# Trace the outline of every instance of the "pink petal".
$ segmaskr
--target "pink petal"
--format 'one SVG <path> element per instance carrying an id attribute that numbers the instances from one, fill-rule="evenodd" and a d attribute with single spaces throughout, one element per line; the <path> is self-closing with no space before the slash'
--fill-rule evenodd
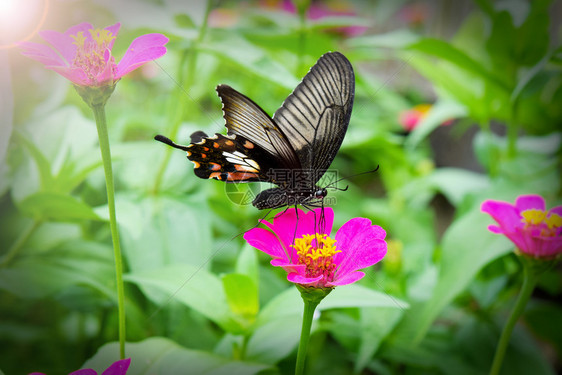
<path id="1" fill-rule="evenodd" d="M 503 234 L 503 232 L 500 227 L 499 227 L 495 225 L 489 225 L 487 229 L 493 233 L 499 234 Z"/>
<path id="2" fill-rule="evenodd" d="M 500 201 L 490 200 L 484 201 L 481 207 L 481 211 L 489 214 L 499 225 L 504 231 L 514 231 L 514 228 L 521 226 L 521 217 L 519 213 L 515 206 L 506 202 Z"/>
<path id="3" fill-rule="evenodd" d="M 549 215 L 553 213 L 558 215 L 562 217 L 562 206 L 555 206 L 557 207 L 553 207 L 550 211 L 549 209 Z"/>
<path id="4" fill-rule="evenodd" d="M 386 233 L 380 226 L 372 225 L 370 219 L 360 218 L 354 218 L 343 225 L 338 231 L 335 236 L 337 249 L 343 251 L 335 255 L 334 261 L 338 266 L 334 281 L 345 278 L 347 273 L 370 266 L 380 261 L 386 254 L 387 250 L 387 246 L 384 240 Z"/>
<path id="5" fill-rule="evenodd" d="M 93 25 L 87 22 L 84 22 L 77 25 L 72 26 L 65 31 L 64 34 L 68 36 L 78 34 L 79 32 L 83 32 L 85 36 L 89 35 L 89 30 L 93 29 Z"/>
<path id="6" fill-rule="evenodd" d="M 528 234 L 522 232 L 520 228 L 516 228 L 512 231 L 503 231 L 504 235 L 513 242 L 518 249 L 524 252 L 529 252 L 531 253 L 535 251 L 536 245 Z"/>
<path id="7" fill-rule="evenodd" d="M 282 269 L 288 273 L 292 273 L 297 272 L 295 273 L 303 274 L 306 270 L 306 265 L 302 264 L 298 264 L 290 263 L 282 259 L 273 259 L 270 263 L 272 266 L 277 267 L 281 267 Z"/>
<path id="8" fill-rule="evenodd" d="M 58 67 L 56 66 L 47 66 L 47 68 L 52 70 L 58 73 L 72 82 L 77 85 L 88 86 L 95 84 L 89 79 L 81 68 Z"/>
<path id="9" fill-rule="evenodd" d="M 97 375 L 97 372 L 92 369 L 80 369 L 82 370 L 78 370 L 71 373 L 68 375 Z"/>
<path id="10" fill-rule="evenodd" d="M 558 236 L 556 237 L 545 237 L 541 238 L 540 249 L 540 254 L 536 254 L 549 257 L 557 255 L 562 253 L 562 237 Z"/>
<path id="11" fill-rule="evenodd" d="M 536 209 L 544 211 L 545 209 L 545 202 L 543 197 L 539 195 L 521 195 L 516 200 L 515 205 L 519 212 L 530 209 Z"/>
<path id="12" fill-rule="evenodd" d="M 102 374 L 103 375 L 125 375 L 127 371 L 130 364 L 131 358 L 126 358 L 128 359 L 123 359 L 115 362 L 105 370 Z"/>
<path id="13" fill-rule="evenodd" d="M 116 23 L 116 24 L 106 27 L 104 29 L 109 31 L 115 37 L 110 43 L 108 47 L 111 50 L 118 34 L 120 27 L 121 24 L 120 23 Z"/>
<path id="14" fill-rule="evenodd" d="M 18 44 L 22 49 L 22 54 L 46 65 L 53 65 L 68 66 L 68 64 L 61 58 L 59 54 L 49 46 L 42 44 L 30 42 L 25 42 Z"/>
<path id="15" fill-rule="evenodd" d="M 261 228 L 255 228 L 248 231 L 244 234 L 244 239 L 253 247 L 264 252 L 272 257 L 276 259 L 282 259 L 286 262 L 290 261 L 287 252 L 290 249 L 284 249 L 275 234 L 265 229 Z"/>
<path id="16" fill-rule="evenodd" d="M 352 272 L 345 275 L 344 276 L 326 284 L 326 286 L 334 286 L 345 285 L 353 283 L 359 280 L 365 276 L 365 273 L 364 273 L 360 271 L 355 271 L 357 272 Z"/>
<path id="17" fill-rule="evenodd" d="M 311 284 L 315 283 L 320 280 L 325 276 L 321 275 L 314 278 L 308 278 L 298 273 L 289 273 L 287 277 L 288 281 L 299 284 Z"/>
<path id="18" fill-rule="evenodd" d="M 62 56 L 66 61 L 69 66 L 76 55 L 77 46 L 74 44 L 74 40 L 71 36 L 77 33 L 71 34 L 67 32 L 63 33 L 56 31 L 49 30 L 45 30 L 38 33 L 45 40 L 51 44 Z M 86 24 L 81 24 L 80 26 Z"/>
<path id="19" fill-rule="evenodd" d="M 120 78 L 126 74 L 147 62 L 158 58 L 164 55 L 167 51 L 165 47 L 162 47 L 170 40 L 162 34 L 147 34 L 139 37 L 134 40 L 133 41 L 127 50 L 123 58 L 118 65 L 116 79 Z"/>
<path id="20" fill-rule="evenodd" d="M 115 78 L 114 75 L 114 64 L 111 60 L 111 51 L 107 48 L 104 53 L 104 56 L 105 66 L 103 71 L 97 75 L 95 84 L 101 84 L 99 85 L 109 82 L 113 82 Z"/>

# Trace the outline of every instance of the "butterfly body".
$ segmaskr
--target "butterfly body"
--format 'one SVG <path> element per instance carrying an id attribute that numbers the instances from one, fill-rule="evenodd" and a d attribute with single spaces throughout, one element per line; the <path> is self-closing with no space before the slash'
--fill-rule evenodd
<path id="1" fill-rule="evenodd" d="M 218 180 L 231 183 L 260 181 L 274 183 L 277 187 L 265 190 L 258 194 L 252 203 L 258 209 L 278 208 L 289 205 L 314 205 L 327 195 L 327 190 L 316 185 L 319 179 L 323 176 L 338 151 L 347 130 L 354 98 L 354 74 L 351 64 L 341 53 L 331 52 L 321 57 L 272 117 L 250 99 L 227 85 L 218 85 L 216 90 L 223 104 L 223 113 L 228 131 L 227 135 L 217 134 L 211 137 L 200 131 L 192 134 L 190 146 L 181 146 L 162 136 L 157 135 L 156 139 L 187 152 L 187 158 L 195 164 L 194 171 L 199 178 Z"/>

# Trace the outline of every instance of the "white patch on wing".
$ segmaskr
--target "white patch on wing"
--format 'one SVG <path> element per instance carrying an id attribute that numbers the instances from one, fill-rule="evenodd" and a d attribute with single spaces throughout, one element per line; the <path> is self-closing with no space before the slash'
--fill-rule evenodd
<path id="1" fill-rule="evenodd" d="M 233 153 L 228 152 L 223 150 L 223 155 L 227 161 L 238 166 L 237 169 L 242 170 L 247 172 L 258 173 L 260 168 L 258 163 L 254 160 L 249 158 L 241 152 L 237 151 Z"/>

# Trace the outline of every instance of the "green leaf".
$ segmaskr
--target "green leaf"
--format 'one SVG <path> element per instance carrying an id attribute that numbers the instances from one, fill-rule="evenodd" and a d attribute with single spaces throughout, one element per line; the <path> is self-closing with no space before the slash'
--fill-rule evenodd
<path id="1" fill-rule="evenodd" d="M 114 298 L 114 289 L 112 284 L 114 279 L 114 271 L 111 260 L 111 249 L 96 243 L 91 243 L 83 241 L 69 241 L 44 254 L 31 254 L 16 261 L 8 268 L 0 268 L 0 287 L 20 297 L 35 299 L 51 296 L 74 285 L 86 285 L 94 288 L 110 298 Z"/>
<path id="2" fill-rule="evenodd" d="M 248 326 L 253 323 L 259 310 L 258 291 L 256 284 L 250 277 L 242 274 L 229 274 L 222 277 L 223 286 L 228 304 L 233 313 L 238 315 L 248 322 Z"/>
<path id="3" fill-rule="evenodd" d="M 411 45 L 419 41 L 420 37 L 409 30 L 403 29 L 399 29 L 383 34 L 375 34 L 357 37 L 350 39 L 349 44 L 354 47 L 365 48 L 379 47 L 380 48 L 403 48 Z"/>
<path id="4" fill-rule="evenodd" d="M 163 309 L 172 300 L 182 303 L 200 313 L 220 326 L 228 332 L 239 334 L 245 332 L 246 326 L 230 311 L 221 280 L 216 276 L 199 267 L 199 268 L 185 264 L 176 264 L 176 265 L 145 271 L 140 271 L 125 275 L 124 279 L 138 285 L 148 297 L 154 301 Z"/>
<path id="5" fill-rule="evenodd" d="M 486 189 L 490 187 L 490 179 L 485 175 L 458 168 L 440 168 L 433 171 L 427 178 L 430 185 L 433 186 L 449 200 L 449 202 L 455 206 L 459 205 L 466 195 Z"/>
<path id="6" fill-rule="evenodd" d="M 495 85 L 504 90 L 508 89 L 505 85 L 484 68 L 481 64 L 473 59 L 461 50 L 452 45 L 448 42 L 436 39 L 426 38 L 408 46 L 408 49 L 422 52 L 449 62 L 475 75 L 480 77 L 485 81 L 491 84 Z"/>
<path id="7" fill-rule="evenodd" d="M 139 342 L 126 344 L 127 357 L 132 359 L 127 375 L 134 375 L 146 374 L 161 375 L 194 374 L 217 375 L 249 375 L 258 373 L 271 367 L 263 364 L 223 358 L 203 351 L 187 349 L 166 338 L 154 337 Z M 93 368 L 99 375 L 114 362 L 120 359 L 118 343 L 109 343 L 100 348 L 94 357 L 85 362 L 82 368 Z"/>
<path id="8" fill-rule="evenodd" d="M 91 207 L 72 196 L 53 192 L 38 192 L 27 197 L 22 201 L 18 205 L 21 211 L 25 214 L 39 220 L 71 221 L 78 220 L 103 220 L 94 211 Z"/>
<path id="9" fill-rule="evenodd" d="M 43 189 L 47 189 L 52 186 L 54 180 L 52 175 L 50 162 L 37 146 L 29 139 L 23 134 L 19 130 L 14 133 L 16 140 L 22 144 L 27 150 L 31 156 L 35 163 L 38 169 L 40 178 L 41 188 Z"/>
<path id="10" fill-rule="evenodd" d="M 361 341 L 354 367 L 355 373 L 361 373 L 378 349 L 383 341 L 399 322 L 403 314 L 403 310 L 391 308 L 363 308 L 361 311 L 361 329 L 360 333 Z"/>
<path id="11" fill-rule="evenodd" d="M 357 284 L 352 284 L 335 288 L 316 308 L 320 311 L 335 308 L 364 307 L 388 307 L 402 309 L 407 309 L 409 305 L 405 302 L 392 296 L 379 292 Z M 257 324 L 278 318 L 278 317 L 302 313 L 303 304 L 299 294 L 294 288 L 290 288 L 270 302 L 262 311 L 259 316 Z"/>
<path id="12" fill-rule="evenodd" d="M 193 195 L 188 198 L 183 197 L 151 196 L 142 197 L 118 195 L 117 200 L 117 218 L 119 223 L 123 250 L 126 256 L 130 268 L 133 272 L 156 269 L 172 264 L 190 264 L 208 269 L 211 265 L 209 261 L 213 251 L 217 253 L 219 249 L 213 249 L 211 241 L 211 215 L 205 201 L 199 196 Z M 107 207 L 101 207 L 102 212 L 107 212 Z"/>
<path id="13" fill-rule="evenodd" d="M 200 47 L 205 51 L 213 54 L 221 58 L 234 64 L 241 69 L 268 81 L 273 82 L 282 87 L 292 90 L 300 82 L 284 66 L 267 56 L 263 50 L 252 44 L 246 39 L 238 34 L 232 33 L 220 33 L 216 31 L 217 40 Z"/>
<path id="14" fill-rule="evenodd" d="M 249 276 L 254 282 L 257 288 L 259 284 L 259 265 L 256 250 L 247 244 L 246 244 L 242 249 L 236 260 L 236 272 L 242 274 Z"/>
<path id="15" fill-rule="evenodd" d="M 415 305 L 406 315 L 397 333 L 401 339 L 412 344 L 418 343 L 424 336 L 434 320 L 448 303 L 452 301 L 455 296 L 465 289 L 481 268 L 495 259 L 509 252 L 514 247 L 502 236 L 494 234 L 488 231 L 487 226 L 490 221 L 477 207 L 458 219 L 451 225 L 443 237 L 442 246 L 442 259 L 440 263 L 440 271 L 438 281 L 431 298 L 423 304 Z"/>
<path id="16" fill-rule="evenodd" d="M 299 293 L 295 288 L 290 288 L 267 304 L 258 316 L 255 330 L 248 343 L 248 358 L 267 363 L 275 363 L 285 357 L 294 349 L 298 342 L 302 315 L 303 303 Z M 336 287 L 317 307 L 317 311 L 321 311 L 334 308 L 363 307 L 382 307 L 401 310 L 408 308 L 408 304 L 396 298 L 356 284 Z"/>
<path id="17" fill-rule="evenodd" d="M 435 129 L 447 121 L 462 118 L 468 115 L 468 111 L 465 106 L 457 102 L 450 100 L 439 100 L 433 105 L 429 111 L 415 128 L 409 135 L 404 146 L 412 148 L 418 146 L 420 142 L 424 139 Z"/>

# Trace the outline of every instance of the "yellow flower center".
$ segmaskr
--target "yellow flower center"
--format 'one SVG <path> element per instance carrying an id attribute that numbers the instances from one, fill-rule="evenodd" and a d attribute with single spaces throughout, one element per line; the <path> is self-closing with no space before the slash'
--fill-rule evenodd
<path id="1" fill-rule="evenodd" d="M 109 30 L 103 29 L 90 29 L 89 32 L 92 39 L 86 38 L 81 30 L 75 35 L 70 35 L 74 40 L 73 44 L 77 46 L 76 56 L 72 62 L 73 66 L 80 68 L 84 71 L 88 78 L 95 83 L 104 83 L 102 82 L 97 82 L 96 78 L 105 70 L 107 64 L 111 64 L 112 73 L 115 73 L 116 67 L 114 59 L 111 55 L 106 62 L 106 52 L 110 52 L 110 44 L 116 38 Z"/>
<path id="2" fill-rule="evenodd" d="M 337 241 L 324 234 L 317 233 L 313 235 L 305 235 L 301 238 L 296 238 L 293 247 L 297 251 L 298 259 L 298 263 L 306 265 L 306 277 L 316 277 L 322 275 L 326 276 L 328 280 L 332 280 L 336 267 L 336 266 L 333 262 L 333 256 L 341 251 L 336 249 L 335 242 Z"/>
<path id="3" fill-rule="evenodd" d="M 537 209 L 531 209 L 521 212 L 522 220 L 521 220 L 525 225 L 525 229 L 540 229 L 540 236 L 548 236 L 550 237 L 555 236 L 558 228 L 562 227 L 562 217 L 555 213 L 551 213 L 550 215 L 545 211 Z"/>

